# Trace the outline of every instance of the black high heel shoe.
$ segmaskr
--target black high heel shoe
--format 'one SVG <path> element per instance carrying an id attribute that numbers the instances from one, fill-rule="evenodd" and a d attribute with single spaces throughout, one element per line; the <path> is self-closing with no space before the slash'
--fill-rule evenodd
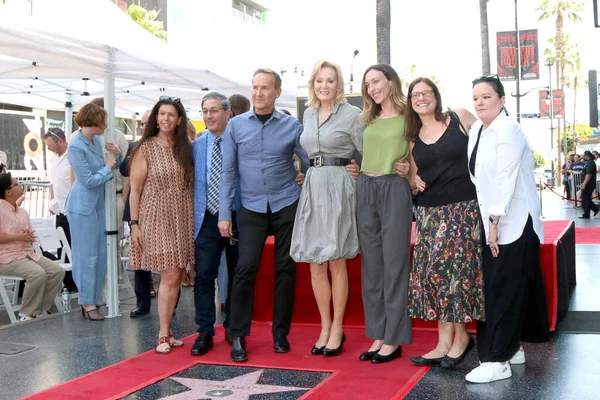
<path id="1" fill-rule="evenodd" d="M 311 351 L 312 356 L 313 355 L 321 355 L 323 352 L 326 346 L 318 346 L 314 345 Z"/>
<path id="2" fill-rule="evenodd" d="M 344 344 L 346 338 L 344 333 L 343 332 L 340 344 L 337 348 L 334 349 L 326 348 L 322 351 L 323 356 L 328 357 L 332 357 L 336 356 L 340 354 L 343 348 L 343 344 Z"/>

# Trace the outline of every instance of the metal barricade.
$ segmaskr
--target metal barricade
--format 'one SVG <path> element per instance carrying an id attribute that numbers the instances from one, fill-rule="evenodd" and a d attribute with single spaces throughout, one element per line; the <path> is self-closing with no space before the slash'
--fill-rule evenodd
<path id="1" fill-rule="evenodd" d="M 26 180 L 20 182 L 23 186 L 25 198 L 22 207 L 27 210 L 31 218 L 44 218 L 48 217 L 49 213 L 50 195 L 49 197 L 50 181 L 42 181 Z"/>
<path id="2" fill-rule="evenodd" d="M 581 203 L 577 201 L 572 200 L 581 200 L 581 196 L 580 187 L 583 180 L 585 176 L 581 171 L 570 171 L 570 178 L 569 180 L 571 195 L 570 197 L 572 201 L 573 208 L 581 207 Z"/>

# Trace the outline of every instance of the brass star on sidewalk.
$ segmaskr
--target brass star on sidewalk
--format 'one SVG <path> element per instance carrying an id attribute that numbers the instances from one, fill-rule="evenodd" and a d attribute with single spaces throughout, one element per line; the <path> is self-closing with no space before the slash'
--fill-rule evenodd
<path id="1" fill-rule="evenodd" d="M 178 377 L 170 378 L 182 384 L 191 389 L 191 390 L 162 398 L 164 400 L 194 400 L 200 398 L 216 399 L 239 400 L 248 400 L 251 395 L 294 391 L 303 390 L 309 390 L 312 388 L 305 388 L 285 386 L 267 385 L 257 384 L 264 370 L 257 371 L 222 381 L 216 381 Z"/>

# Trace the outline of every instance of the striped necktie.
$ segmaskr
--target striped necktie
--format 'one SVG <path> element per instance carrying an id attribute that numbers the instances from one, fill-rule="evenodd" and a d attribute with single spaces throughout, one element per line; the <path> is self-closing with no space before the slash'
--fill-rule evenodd
<path id="1" fill-rule="evenodd" d="M 207 208 L 210 213 L 217 214 L 219 210 L 219 187 L 222 164 L 222 157 L 219 145 L 220 145 L 221 137 L 216 137 L 213 147 L 211 157 L 211 169 L 208 188 L 208 193 Z"/>

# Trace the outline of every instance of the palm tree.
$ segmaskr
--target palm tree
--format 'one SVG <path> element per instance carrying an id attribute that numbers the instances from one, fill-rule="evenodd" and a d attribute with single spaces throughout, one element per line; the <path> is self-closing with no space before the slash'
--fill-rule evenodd
<path id="1" fill-rule="evenodd" d="M 586 85 L 585 77 L 581 74 L 582 64 L 582 57 L 577 43 L 575 46 L 571 47 L 567 55 L 568 74 L 564 80 L 565 86 L 568 87 L 573 88 L 574 92 L 573 105 L 573 109 L 572 132 L 575 132 L 576 118 L 577 94 L 578 88 L 584 88 Z"/>
<path id="2" fill-rule="evenodd" d="M 488 17 L 487 8 L 487 4 L 490 0 L 479 0 L 480 18 L 481 43 L 482 57 L 482 74 L 487 75 L 491 73 L 490 55 L 489 36 Z"/>
<path id="3" fill-rule="evenodd" d="M 391 13 L 390 0 L 376 0 L 376 30 L 377 52 L 377 63 L 386 63 L 390 64 L 391 60 L 390 47 L 390 33 Z"/>
<path id="4" fill-rule="evenodd" d="M 553 42 L 555 49 L 555 61 L 557 69 L 557 86 L 562 89 L 564 85 L 564 73 L 566 65 L 566 48 L 565 35 L 563 34 L 564 16 L 566 15 L 569 20 L 576 22 L 581 20 L 580 14 L 583 10 L 582 2 L 575 0 L 542 0 L 537 10 L 542 12 L 539 18 L 540 21 L 556 16 L 555 24 L 556 30 Z"/>
<path id="5" fill-rule="evenodd" d="M 154 10 L 148 10 L 141 6 L 139 0 L 138 0 L 138 4 L 133 3 L 128 8 L 126 12 L 131 19 L 153 35 L 164 41 L 167 41 L 167 33 L 164 29 L 164 22 L 156 20 L 161 10 L 152 9 Z"/>

